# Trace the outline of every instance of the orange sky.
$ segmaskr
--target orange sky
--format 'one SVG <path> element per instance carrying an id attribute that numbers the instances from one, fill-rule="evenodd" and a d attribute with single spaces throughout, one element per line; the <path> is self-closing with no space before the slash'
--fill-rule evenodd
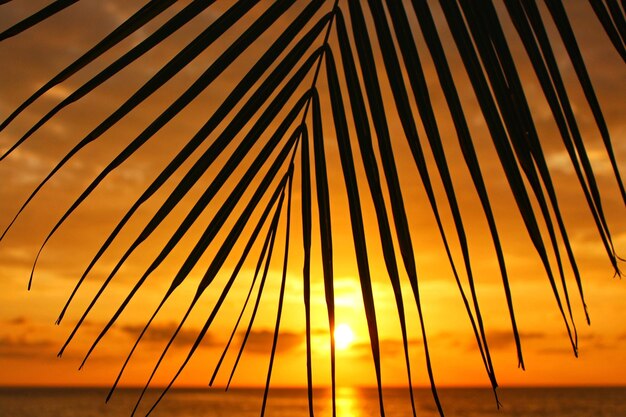
<path id="1" fill-rule="evenodd" d="M 0 385 L 111 385 L 137 334 L 162 297 L 173 274 L 219 204 L 219 197 L 166 262 L 156 270 L 81 372 L 75 371 L 89 346 L 146 266 L 215 173 L 210 171 L 158 232 L 127 261 L 60 360 L 55 356 L 108 272 L 173 186 L 172 181 L 145 206 L 95 268 L 59 327 L 53 324 L 82 272 L 114 225 L 154 177 L 193 134 L 262 50 L 250 52 L 108 179 L 49 242 L 38 264 L 31 292 L 26 290 L 30 269 L 38 249 L 51 226 L 112 157 L 157 114 L 186 88 L 242 29 L 237 27 L 100 139 L 83 150 L 31 203 L 0 246 Z M 502 286 L 487 226 L 455 140 L 454 131 L 428 59 L 424 58 L 435 109 L 446 145 L 469 236 L 479 295 L 498 379 L 501 385 L 626 385 L 626 334 L 626 283 L 614 277 L 548 108 L 516 36 L 508 33 L 545 147 L 545 151 L 583 277 L 592 326 L 586 326 L 572 275 L 567 270 L 580 342 L 580 358 L 574 358 L 551 289 L 516 210 L 471 89 L 453 47 L 449 55 L 476 142 L 505 249 L 527 370 L 519 371 Z M 444 385 L 489 385 L 425 194 L 404 141 L 394 142 L 413 239 L 436 381 Z M 35 136 L 0 164 L 0 229 L 5 227 L 32 190 L 67 151 L 147 79 L 182 45 L 190 40 L 226 2 L 221 2 L 157 49 L 45 125 Z M 0 44 L 0 120 L 4 118 L 30 94 L 135 10 L 124 1 L 82 2 L 39 27 Z M 349 227 L 347 205 L 336 145 L 327 143 L 333 216 L 337 322 L 350 325 L 356 338 L 347 349 L 338 351 L 338 382 L 342 385 L 375 385 L 375 381 Z M 585 0 L 566 2 L 611 133 L 618 162 L 626 161 L 626 120 L 623 103 L 626 68 L 597 23 L 585 18 L 591 11 Z M 304 312 L 302 300 L 299 174 L 295 174 L 293 242 L 273 385 L 305 384 Z M 389 386 L 407 383 L 397 313 L 375 231 L 373 204 L 366 199 L 364 212 L 382 347 L 383 382 Z M 563 48 L 556 42 L 555 46 L 597 177 L 618 255 L 626 252 L 626 215 L 599 136 Z M 233 384 L 241 386 L 262 385 L 265 380 L 280 282 L 284 228 L 283 220 L 258 318 Z M 218 246 L 213 245 L 186 282 L 176 291 L 144 339 L 121 383 L 140 386 L 146 378 L 194 293 L 196 285 Z M 247 262 L 203 344 L 179 380 L 180 385 L 207 384 L 248 291 L 255 260 Z M 0 150 L 5 150 L 50 108 L 104 66 L 155 29 L 153 24 L 44 96 L 0 135 Z M 188 350 L 238 259 L 231 255 L 218 278 L 193 311 L 155 382 L 166 383 Z M 316 384 L 328 385 L 327 327 L 318 238 L 313 237 L 313 349 Z M 408 282 L 404 276 L 413 375 L 416 385 L 427 385 L 421 336 Z M 39 1 L 1 6 L 0 28 L 6 27 L 41 6 Z M 216 382 L 221 385 L 227 380 L 241 338 L 240 332 Z M 440 13 L 435 14 L 445 42 L 451 42 Z M 449 214 L 443 213 L 447 233 L 454 234 Z M 446 201 L 441 185 L 435 182 L 437 198 Z M 402 135 L 400 125 L 390 126 L 394 137 Z M 460 250 L 453 245 L 457 264 L 461 264 Z M 286 14 L 293 17 L 302 1 Z M 322 76 L 317 86 L 323 91 L 326 83 Z M 361 181 L 365 183 L 361 165 L 357 166 Z M 271 31 L 261 44 L 277 34 Z"/>

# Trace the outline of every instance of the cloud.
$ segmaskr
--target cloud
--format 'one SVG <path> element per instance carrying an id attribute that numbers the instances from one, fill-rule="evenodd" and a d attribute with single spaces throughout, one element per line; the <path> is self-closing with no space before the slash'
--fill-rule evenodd
<path id="1" fill-rule="evenodd" d="M 403 356 L 404 354 L 404 346 L 402 340 L 396 339 L 380 339 L 379 344 L 382 357 Z M 369 341 L 355 343 L 351 348 L 355 355 L 361 358 L 371 358 L 371 346 Z M 417 346 L 421 346 L 423 342 L 419 339 L 412 339 L 408 341 L 410 351 Z"/>
<path id="2" fill-rule="evenodd" d="M 151 325 L 143 336 L 142 340 L 148 343 L 163 343 L 169 341 L 174 334 L 178 325 L 173 322 L 165 324 L 155 324 Z M 200 331 L 199 329 L 188 329 L 182 328 L 175 337 L 175 345 L 192 345 L 196 340 Z M 141 333 L 144 327 L 143 325 L 125 325 L 118 327 L 122 332 L 133 339 L 137 338 Z M 203 339 L 203 344 L 205 347 L 207 343 L 213 344 L 212 338 L 207 334 Z"/>
<path id="3" fill-rule="evenodd" d="M 246 350 L 256 353 L 268 353 L 271 348 L 274 336 L 274 332 L 269 330 L 250 331 L 246 346 Z M 178 325 L 173 322 L 160 325 L 151 325 L 148 330 L 141 339 L 149 343 L 164 343 L 170 340 Z M 277 347 L 277 352 L 285 352 L 293 350 L 297 348 L 304 343 L 304 333 L 290 332 L 280 332 Z M 189 345 L 195 342 L 199 334 L 199 329 L 192 328 L 188 329 L 183 328 L 179 332 L 175 340 L 176 345 Z M 122 333 L 134 339 L 139 336 L 144 326 L 142 325 L 126 325 L 117 327 Z M 203 339 L 202 346 L 222 346 L 219 339 L 213 337 L 208 333 Z M 237 336 L 239 340 L 243 340 L 245 333 L 240 331 Z"/>
<path id="4" fill-rule="evenodd" d="M 545 347 L 547 348 L 542 348 L 538 350 L 538 353 L 542 354 L 555 355 L 573 355 L 573 352 L 571 348 L 565 347 Z"/>
<path id="5" fill-rule="evenodd" d="M 14 318 L 6 320 L 5 323 L 9 325 L 19 326 L 23 326 L 28 325 L 29 321 L 26 317 L 22 316 L 19 316 Z"/>
<path id="6" fill-rule="evenodd" d="M 17 316 L 1 321 L 2 327 L 0 327 L 0 357 L 7 359 L 22 359 L 26 360 L 39 359 L 44 359 L 49 360 L 55 357 L 59 343 L 47 329 L 49 327 L 23 316 Z"/>
<path id="7" fill-rule="evenodd" d="M 490 349 L 494 350 L 498 349 L 502 350 L 511 348 L 515 343 L 513 332 L 511 331 L 501 330 L 503 331 L 495 331 L 487 333 L 487 339 Z M 527 341 L 533 339 L 545 339 L 549 337 L 548 334 L 541 332 L 520 332 L 520 337 L 522 345 Z M 475 346 L 475 342 L 472 347 Z"/>
<path id="8" fill-rule="evenodd" d="M 533 347 L 538 353 L 551 354 L 561 354 L 572 355 L 573 351 L 571 346 L 561 334 L 542 332 L 521 332 L 520 335 L 523 351 Z M 620 344 L 626 340 L 626 334 L 618 335 L 607 335 L 593 333 L 589 334 L 582 334 L 578 336 L 578 348 L 581 353 L 594 351 L 618 349 Z M 514 339 L 511 332 L 502 330 L 488 333 L 487 336 L 490 350 L 505 350 L 514 348 Z M 467 350 L 476 350 L 476 342 L 473 340 L 467 344 Z M 528 343 L 532 340 L 541 340 L 541 345 Z"/>
<path id="9" fill-rule="evenodd" d="M 476 342 L 473 335 L 462 335 L 446 332 L 442 332 L 437 334 L 429 336 L 428 341 L 432 343 L 445 344 L 450 348 L 466 351 L 472 351 L 476 350 Z M 488 341 L 490 350 L 505 350 L 513 347 L 515 341 L 512 332 L 504 330 L 500 331 L 494 331 L 487 334 Z M 402 340 L 398 339 L 381 339 L 379 342 L 381 352 L 385 357 L 403 355 L 404 349 Z M 371 355 L 371 349 L 369 341 L 365 341 L 353 345 L 352 349 L 356 355 L 369 358 Z M 540 332 L 523 332 L 519 335 L 523 343 L 531 339 L 542 339 L 549 338 L 550 335 Z M 411 339 L 409 342 L 409 351 L 423 345 L 422 339 Z"/>
<path id="10" fill-rule="evenodd" d="M 31 339 L 24 335 L 12 336 L 0 336 L 0 356 L 4 358 L 31 358 L 48 356 L 46 355 L 55 344 L 55 341 L 45 338 L 35 338 Z"/>
<path id="11" fill-rule="evenodd" d="M 54 342 L 48 339 L 39 339 L 27 340 L 23 335 L 14 338 L 9 336 L 4 336 L 0 337 L 0 349 L 9 349 L 17 347 L 28 349 L 31 348 L 37 348 L 51 346 Z"/>
<path id="12" fill-rule="evenodd" d="M 245 349 L 250 352 L 255 353 L 261 353 L 266 354 L 270 352 L 274 337 L 274 332 L 269 330 L 261 330 L 257 331 L 251 331 L 247 340 Z M 294 350 L 301 346 L 304 342 L 304 333 L 286 332 L 280 332 L 279 334 L 277 346 L 277 353 L 283 353 Z M 240 335 L 243 340 L 244 334 L 240 334 Z"/>
<path id="13" fill-rule="evenodd" d="M 21 335 L 17 336 L 0 336 L 0 357 L 6 360 L 15 360 L 32 361 L 36 360 L 45 362 L 49 362 L 56 359 L 58 350 L 60 346 L 59 342 L 50 338 L 32 337 L 28 335 Z M 108 363 L 111 361 L 120 359 L 119 355 L 113 352 L 97 351 L 90 357 L 89 362 L 98 361 Z M 71 351 L 63 354 L 63 359 L 74 362 L 84 360 L 85 351 Z"/>

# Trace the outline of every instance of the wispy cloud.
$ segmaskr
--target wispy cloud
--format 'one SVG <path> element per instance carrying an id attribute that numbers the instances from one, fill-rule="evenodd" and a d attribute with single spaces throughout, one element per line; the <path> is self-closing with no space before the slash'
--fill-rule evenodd
<path id="1" fill-rule="evenodd" d="M 26 338 L 23 334 L 16 337 L 6 336 L 0 336 L 0 355 L 4 358 L 30 358 L 41 357 L 53 347 L 55 343 L 54 341 L 46 338 L 40 338 L 32 339 Z"/>
<path id="2" fill-rule="evenodd" d="M 148 343 L 163 343 L 169 341 L 174 334 L 178 325 L 172 322 L 173 323 L 161 324 L 155 324 L 151 325 L 143 337 L 142 340 Z M 175 340 L 175 346 L 191 345 L 197 340 L 199 333 L 199 329 L 189 329 L 183 328 L 177 333 Z M 118 328 L 125 335 L 134 339 L 138 337 L 144 327 L 143 325 L 125 325 Z M 209 333 L 204 337 L 203 342 L 204 346 L 212 344 L 214 340 Z"/>
<path id="3" fill-rule="evenodd" d="M 274 332 L 269 330 L 259 330 L 257 331 L 251 331 L 246 344 L 246 350 L 253 353 L 261 353 L 266 354 L 271 351 L 274 336 Z M 286 332 L 280 332 L 277 347 L 277 353 L 283 353 L 294 350 L 301 346 L 304 342 L 304 333 Z M 238 336 L 243 337 L 243 333 Z"/>

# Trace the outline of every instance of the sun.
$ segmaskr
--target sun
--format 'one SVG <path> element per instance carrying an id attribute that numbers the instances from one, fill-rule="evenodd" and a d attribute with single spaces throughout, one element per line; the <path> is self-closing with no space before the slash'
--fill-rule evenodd
<path id="1" fill-rule="evenodd" d="M 350 326 L 346 324 L 340 324 L 335 327 L 334 335 L 336 348 L 340 350 L 344 350 L 348 348 L 352 343 L 354 339 L 354 334 Z"/>

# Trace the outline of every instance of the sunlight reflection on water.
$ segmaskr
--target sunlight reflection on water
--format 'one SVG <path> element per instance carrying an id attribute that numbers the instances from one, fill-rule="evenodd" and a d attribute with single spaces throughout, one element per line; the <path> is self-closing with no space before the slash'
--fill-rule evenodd
<path id="1" fill-rule="evenodd" d="M 340 388 L 337 393 L 336 403 L 336 407 L 338 415 L 342 416 L 351 417 L 359 417 L 360 415 L 359 411 L 357 408 L 357 404 L 361 403 L 360 393 L 355 389 L 346 387 L 347 388 Z"/>

